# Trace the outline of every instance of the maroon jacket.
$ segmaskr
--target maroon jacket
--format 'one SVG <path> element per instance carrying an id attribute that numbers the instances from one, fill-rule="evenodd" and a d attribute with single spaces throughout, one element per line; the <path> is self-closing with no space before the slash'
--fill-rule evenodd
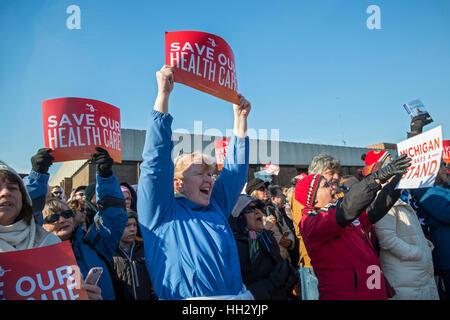
<path id="1" fill-rule="evenodd" d="M 304 210 L 300 224 L 300 231 L 311 259 L 311 263 L 318 280 L 319 299 L 331 299 L 335 300 L 342 299 L 348 300 L 363 299 L 377 300 L 388 298 L 384 280 L 378 258 L 369 238 L 365 232 L 371 225 L 365 212 L 351 224 L 343 228 L 336 222 L 336 202 L 317 211 L 309 209 Z M 379 277 L 375 274 L 379 270 Z"/>
<path id="2" fill-rule="evenodd" d="M 341 299 L 352 300 L 359 299 L 384 300 L 388 298 L 385 280 L 376 252 L 367 234 L 372 225 L 384 216 L 398 199 L 401 191 L 395 189 L 400 177 L 396 177 L 377 194 L 381 188 L 370 176 L 353 186 L 344 197 L 320 209 L 306 208 L 302 210 L 302 218 L 299 224 L 299 229 L 310 257 L 314 272 L 318 279 L 319 299 L 330 299 L 337 300 Z"/>

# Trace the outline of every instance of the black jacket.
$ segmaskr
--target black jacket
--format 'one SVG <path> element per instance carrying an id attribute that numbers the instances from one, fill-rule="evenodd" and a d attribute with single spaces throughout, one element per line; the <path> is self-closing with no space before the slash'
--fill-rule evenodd
<path id="1" fill-rule="evenodd" d="M 153 291 L 150 279 L 146 268 L 144 247 L 142 241 L 134 241 L 129 252 L 120 247 L 116 251 L 115 255 L 113 257 L 113 266 L 114 272 L 113 279 L 116 297 L 119 300 L 156 300 L 157 298 Z"/>
<path id="2" fill-rule="evenodd" d="M 258 234 L 256 239 L 259 249 L 250 256 L 250 245 L 251 241 L 245 215 L 240 213 L 243 208 L 251 201 L 250 197 L 246 195 L 241 195 L 237 202 L 229 219 L 230 224 L 237 246 L 240 263 L 242 279 L 248 290 L 252 293 L 256 300 L 287 300 L 290 296 L 294 285 L 299 280 L 298 271 L 294 268 L 290 266 L 287 259 L 283 260 L 280 255 L 279 247 L 271 231 L 265 230 Z"/>

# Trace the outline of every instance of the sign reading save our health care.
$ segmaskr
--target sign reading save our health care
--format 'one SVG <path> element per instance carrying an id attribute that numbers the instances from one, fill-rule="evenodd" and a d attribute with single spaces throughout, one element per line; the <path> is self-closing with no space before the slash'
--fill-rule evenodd
<path id="1" fill-rule="evenodd" d="M 221 38 L 215 35 L 203 32 L 192 31 L 165 32 L 165 54 L 166 64 L 175 68 L 174 81 L 183 84 L 233 103 L 237 104 L 239 100 L 235 62 L 233 51 L 229 45 Z"/>
<path id="2" fill-rule="evenodd" d="M 90 159 L 92 154 L 96 152 L 95 147 L 98 146 L 108 151 L 114 161 L 120 163 L 122 159 L 120 112 L 119 108 L 104 102 L 96 100 L 80 98 L 60 98 L 43 101 L 42 106 L 44 135 L 45 147 L 53 149 L 51 154 L 55 158 L 54 162 L 73 160 Z"/>
<path id="3" fill-rule="evenodd" d="M 397 145 L 398 154 L 401 155 L 406 153 L 408 157 L 412 158 L 411 166 L 408 169 L 407 173 L 405 173 L 397 186 L 397 189 L 412 189 L 416 188 L 429 187 L 433 186 L 439 169 L 443 149 L 442 130 L 441 125 L 435 128 L 406 140 L 399 143 Z"/>

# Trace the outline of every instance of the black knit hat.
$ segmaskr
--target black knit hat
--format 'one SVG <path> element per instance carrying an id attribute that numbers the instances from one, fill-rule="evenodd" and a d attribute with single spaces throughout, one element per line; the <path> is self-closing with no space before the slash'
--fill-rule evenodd
<path id="1" fill-rule="evenodd" d="M 129 218 L 135 218 L 136 220 L 137 222 L 138 220 L 137 212 L 131 209 L 132 208 L 128 208 L 126 209 L 128 217 Z"/>

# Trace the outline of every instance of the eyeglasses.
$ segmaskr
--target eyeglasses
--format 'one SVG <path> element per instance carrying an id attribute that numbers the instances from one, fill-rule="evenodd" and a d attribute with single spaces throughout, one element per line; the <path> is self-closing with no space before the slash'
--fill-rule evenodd
<path id="1" fill-rule="evenodd" d="M 84 192 L 80 192 L 75 194 L 76 196 L 80 196 L 81 197 L 85 195 Z"/>
<path id="2" fill-rule="evenodd" d="M 60 191 L 55 191 L 51 193 L 55 194 L 62 194 L 62 192 Z"/>
<path id="3" fill-rule="evenodd" d="M 66 219 L 70 218 L 74 216 L 74 214 L 72 210 L 67 210 L 56 214 L 54 214 L 47 216 L 43 219 L 44 223 L 53 223 L 57 222 L 60 218 L 60 216 L 61 216 Z"/>

